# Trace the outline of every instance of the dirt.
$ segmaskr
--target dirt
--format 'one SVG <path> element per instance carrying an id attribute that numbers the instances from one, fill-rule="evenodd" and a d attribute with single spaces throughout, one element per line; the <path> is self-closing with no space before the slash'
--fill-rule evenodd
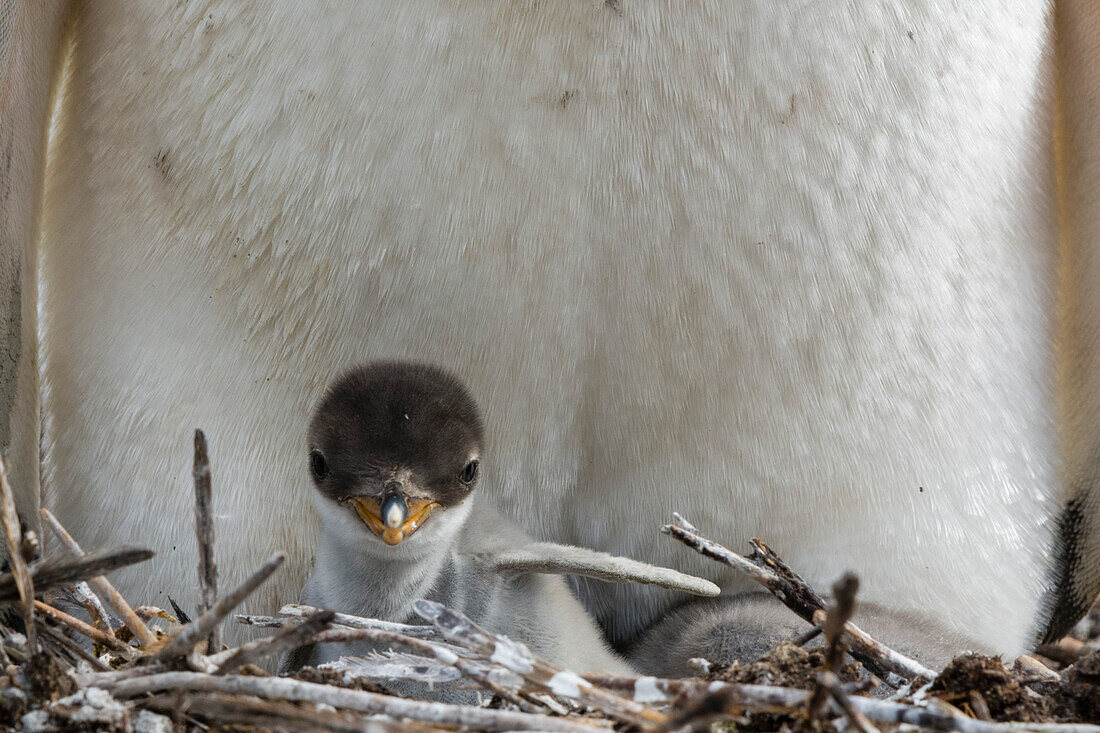
<path id="1" fill-rule="evenodd" d="M 978 717 L 977 710 L 981 703 L 971 698 L 975 693 L 981 696 L 993 720 L 1004 721 L 1038 722 L 1048 720 L 1054 711 L 1055 705 L 1051 698 L 1032 689 L 1023 682 L 1026 678 L 1023 674 L 1007 669 L 1000 658 L 968 654 L 958 657 L 949 664 L 929 688 L 929 694 L 953 705 L 971 716 Z"/>
<path id="2" fill-rule="evenodd" d="M 736 663 L 716 667 L 705 676 L 707 680 L 749 684 L 774 685 L 810 689 L 814 686 L 814 676 L 825 669 L 825 652 L 823 648 L 803 648 L 793 643 L 784 641 L 777 645 L 770 653 L 751 663 Z M 797 730 L 812 730 L 823 733 L 835 730 L 831 725 L 811 725 L 804 716 L 799 715 L 745 712 L 733 722 L 720 724 L 715 730 L 736 730 L 742 733 L 754 733 L 758 731 Z M 859 680 L 862 667 L 857 663 L 850 663 L 836 673 L 841 681 L 850 683 Z M 717 698 L 713 700 L 701 700 L 694 703 L 701 707 L 714 706 L 717 714 L 722 708 L 721 700 Z"/>
<path id="3" fill-rule="evenodd" d="M 5 685 L 0 691 L 0 729 L 13 730 L 20 724 L 20 720 L 27 710 L 27 701 L 25 693 L 10 685 Z"/>
<path id="4" fill-rule="evenodd" d="M 63 669 L 53 656 L 43 653 L 39 653 L 32 656 L 24 666 L 23 672 L 27 680 L 28 690 L 34 699 L 40 701 L 47 700 L 51 702 L 70 695 L 77 691 L 77 685 L 72 676 Z"/>
<path id="5" fill-rule="evenodd" d="M 1078 722 L 1100 724 L 1100 650 L 1081 659 L 1074 665 L 1062 671 L 1060 680 L 1050 680 L 1019 670 L 1006 668 L 999 658 L 969 654 L 958 657 L 949 664 L 929 689 L 929 694 L 957 707 L 967 714 L 977 716 L 974 695 L 980 695 L 992 719 L 999 722 Z"/>
<path id="6" fill-rule="evenodd" d="M 752 663 L 737 663 L 715 668 L 706 679 L 747 684 L 766 684 L 809 689 L 813 687 L 814 675 L 824 670 L 825 652 L 823 648 L 804 649 L 787 640 L 779 644 L 767 655 Z M 845 666 L 836 674 L 842 682 L 853 682 L 859 679 L 859 673 L 862 668 L 857 662 Z"/>
<path id="7" fill-rule="evenodd" d="M 958 656 L 927 689 L 927 694 L 952 705 L 968 716 L 1003 722 L 1079 722 L 1100 724 L 1100 650 L 1078 660 L 1076 664 L 1061 671 L 1061 679 L 1054 680 L 1023 669 L 1009 669 L 1000 658 L 969 654 Z M 767 684 L 811 689 L 814 682 L 814 676 L 824 668 L 824 652 L 821 648 L 805 649 L 784 641 L 766 656 L 752 663 L 734 664 L 713 669 L 706 679 L 751 684 Z M 811 727 L 802 716 L 746 713 L 733 724 L 738 731 L 807 730 Z M 853 683 L 866 678 L 859 663 L 850 663 L 837 673 L 842 682 Z M 696 705 L 719 704 L 700 700 Z M 913 689 L 921 687 L 919 680 Z"/>
<path id="8" fill-rule="evenodd" d="M 1063 673 L 1063 681 L 1054 695 L 1058 705 L 1057 712 L 1061 720 L 1100 724 L 1100 651 L 1096 651 L 1083 658 Z"/>

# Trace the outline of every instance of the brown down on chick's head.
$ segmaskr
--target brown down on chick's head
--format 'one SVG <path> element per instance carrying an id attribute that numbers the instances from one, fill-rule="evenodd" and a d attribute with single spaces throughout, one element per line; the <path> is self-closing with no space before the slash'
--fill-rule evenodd
<path id="1" fill-rule="evenodd" d="M 443 511 L 463 501 L 477 485 L 483 442 L 483 427 L 477 406 L 462 383 L 454 376 L 434 366 L 409 362 L 383 361 L 357 366 L 339 376 L 330 386 L 314 410 L 308 432 L 310 472 L 316 489 L 326 498 L 353 509 L 366 527 L 390 546 L 399 544 L 427 522 L 434 512 Z"/>

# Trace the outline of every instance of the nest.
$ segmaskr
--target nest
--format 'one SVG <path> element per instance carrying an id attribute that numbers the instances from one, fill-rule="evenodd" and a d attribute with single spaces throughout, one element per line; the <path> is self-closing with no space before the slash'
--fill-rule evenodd
<path id="1" fill-rule="evenodd" d="M 1099 733 L 1100 653 L 1088 639 L 1068 639 L 1043 649 L 1046 658 L 1021 657 L 1009 668 L 997 658 L 961 655 L 938 675 L 867 635 L 850 622 L 859 582 L 847 575 L 833 587 L 833 602 L 827 603 L 763 543 L 754 539 L 752 554 L 740 555 L 707 538 L 681 516 L 662 530 L 705 556 L 745 572 L 810 624 L 809 632 L 753 663 L 723 666 L 692 659 L 698 676 L 682 679 L 578 674 L 540 659 L 523 645 L 481 627 L 463 614 L 426 599 L 413 604 L 424 625 L 399 624 L 295 605 L 285 606 L 277 616 L 238 615 L 235 621 L 272 630 L 268 635 L 232 648 L 222 648 L 216 631 L 235 609 L 282 565 L 285 556 L 274 555 L 239 587 L 219 595 L 211 517 L 210 471 L 204 437 L 195 433 L 196 526 L 199 543 L 200 613 L 192 620 L 182 611 L 130 605 L 104 577 L 108 571 L 147 560 L 153 552 L 131 547 L 86 553 L 47 510 L 41 514 L 68 554 L 41 560 L 35 533 L 21 530 L 5 471 L 0 463 L 1 516 L 10 558 L 10 572 L 0 576 L 0 599 L 13 609 L 0 625 L 0 725 L 12 730 L 63 731 L 289 730 L 294 731 L 489 730 L 494 731 L 693 730 L 855 730 L 866 733 L 905 726 L 979 733 L 1031 730 L 1058 733 Z M 271 675 L 257 665 L 308 643 L 366 641 L 382 652 L 284 676 Z M 442 687 L 473 700 L 468 705 L 427 700 Z M 90 624 L 61 609 L 62 597 L 83 606 Z M 1081 626 L 1086 637 L 1097 636 L 1100 617 L 1092 616 Z M 818 648 L 804 646 L 822 636 Z"/>

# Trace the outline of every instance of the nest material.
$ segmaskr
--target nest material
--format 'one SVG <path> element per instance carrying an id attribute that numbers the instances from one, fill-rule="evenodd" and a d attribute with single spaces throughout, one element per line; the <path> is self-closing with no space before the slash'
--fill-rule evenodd
<path id="1" fill-rule="evenodd" d="M 138 547 L 86 554 L 47 510 L 42 517 L 70 553 L 64 558 L 39 559 L 37 537 L 21 530 L 4 469 L 0 463 L 1 516 L 10 556 L 10 572 L 0 577 L 0 601 L 11 603 L 8 617 L 0 621 L 0 727 L 32 731 L 317 730 L 341 731 L 442 730 L 708 730 L 715 725 L 749 731 L 792 729 L 823 731 L 853 728 L 864 733 L 905 725 L 970 733 L 1005 733 L 1022 730 L 1100 733 L 1100 691 L 1100 651 L 1093 651 L 1100 619 L 1092 617 L 1083 625 L 1085 639 L 1067 639 L 1043 650 L 1050 658 L 1022 657 L 1009 669 L 998 658 L 960 655 L 939 675 L 876 641 L 850 623 L 859 581 L 848 575 L 836 584 L 829 605 L 761 541 L 754 540 L 752 554 L 741 556 L 707 538 L 680 516 L 662 530 L 704 555 L 745 572 L 812 625 L 797 642 L 783 642 L 760 661 L 722 666 L 693 659 L 699 676 L 682 680 L 577 674 L 537 658 L 522 644 L 482 628 L 460 613 L 428 600 L 414 603 L 425 625 L 405 625 L 291 605 L 274 617 L 238 616 L 237 622 L 273 629 L 272 634 L 228 650 L 219 647 L 217 629 L 234 609 L 282 565 L 283 555 L 275 555 L 239 587 L 219 595 L 210 509 L 211 486 L 205 439 L 197 430 L 195 444 L 196 525 L 199 544 L 200 614 L 193 620 L 152 607 L 131 608 L 102 574 L 153 556 Z M 256 664 L 308 643 L 366 641 L 385 652 L 298 672 L 292 677 L 271 676 Z M 425 699 L 443 688 L 464 693 L 472 704 L 443 703 Z M 84 607 L 90 624 L 57 607 L 62 596 Z M 809 650 L 803 645 L 823 635 L 823 646 Z M 394 684 L 423 693 L 394 694 Z M 158 628 L 156 618 L 172 623 L 166 632 Z"/>

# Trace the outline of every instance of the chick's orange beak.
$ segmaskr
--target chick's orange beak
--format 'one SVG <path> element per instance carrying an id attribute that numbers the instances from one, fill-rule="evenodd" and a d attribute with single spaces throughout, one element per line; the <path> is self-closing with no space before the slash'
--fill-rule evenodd
<path id="1" fill-rule="evenodd" d="M 396 545 L 416 531 L 433 512 L 441 506 L 438 502 L 428 499 L 407 499 L 408 515 L 404 522 L 396 527 L 388 526 L 381 516 L 381 502 L 378 498 L 354 497 L 346 501 L 353 506 L 361 520 L 388 545 Z"/>

